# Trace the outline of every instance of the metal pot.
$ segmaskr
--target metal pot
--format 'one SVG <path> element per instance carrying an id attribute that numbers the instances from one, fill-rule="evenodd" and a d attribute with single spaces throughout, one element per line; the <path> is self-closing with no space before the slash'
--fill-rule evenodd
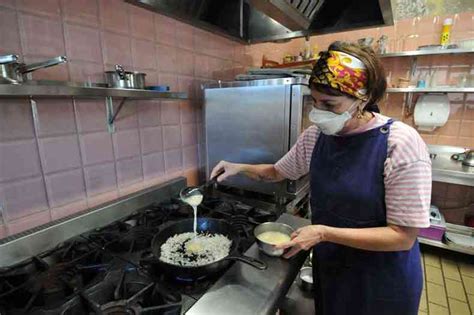
<path id="1" fill-rule="evenodd" d="M 285 234 L 291 237 L 291 235 L 294 231 L 294 229 L 288 225 L 282 223 L 274 222 L 267 222 L 259 225 L 254 229 L 254 235 L 256 239 L 259 249 L 268 255 L 273 256 L 281 256 L 285 250 L 281 249 L 276 249 L 273 244 L 268 243 L 261 240 L 257 237 L 262 233 L 271 231 L 276 232 L 280 232 Z"/>
<path id="2" fill-rule="evenodd" d="M 125 71 L 123 67 L 117 64 L 115 67 L 115 71 L 105 71 L 105 80 L 108 86 L 112 88 L 140 89 L 145 89 L 145 79 L 146 73 Z"/>
<path id="3" fill-rule="evenodd" d="M 4 55 L 0 57 L 0 83 L 7 84 L 19 84 L 27 80 L 26 75 L 28 73 L 37 70 L 68 62 L 66 56 L 60 56 L 41 62 L 31 64 L 27 65 L 23 63 L 18 62 L 18 55 Z"/>

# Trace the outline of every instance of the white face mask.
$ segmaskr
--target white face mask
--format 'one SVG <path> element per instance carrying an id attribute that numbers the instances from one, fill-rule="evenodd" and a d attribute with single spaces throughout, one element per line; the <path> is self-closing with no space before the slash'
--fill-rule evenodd
<path id="1" fill-rule="evenodd" d="M 337 114 L 330 111 L 322 110 L 313 108 L 309 114 L 309 120 L 315 124 L 324 134 L 329 135 L 334 135 L 341 131 L 344 127 L 346 122 L 352 118 L 352 114 L 351 112 L 354 106 L 358 102 L 356 99 L 351 105 L 348 110 L 341 114 Z"/>

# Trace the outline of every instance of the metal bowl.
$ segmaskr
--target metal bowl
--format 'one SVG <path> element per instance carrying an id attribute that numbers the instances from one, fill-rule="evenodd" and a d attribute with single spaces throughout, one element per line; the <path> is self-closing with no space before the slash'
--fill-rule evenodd
<path id="1" fill-rule="evenodd" d="M 313 272 L 312 267 L 304 267 L 300 269 L 299 279 L 300 277 L 301 286 L 302 290 L 307 291 L 313 291 L 314 289 Z"/>
<path id="2" fill-rule="evenodd" d="M 294 232 L 294 229 L 288 225 L 282 223 L 272 222 L 267 222 L 259 225 L 254 229 L 254 235 L 259 248 L 262 251 L 266 254 L 272 256 L 280 256 L 284 253 L 285 249 L 277 249 L 271 244 L 260 240 L 258 237 L 262 233 L 271 231 L 284 233 L 289 236 Z"/>

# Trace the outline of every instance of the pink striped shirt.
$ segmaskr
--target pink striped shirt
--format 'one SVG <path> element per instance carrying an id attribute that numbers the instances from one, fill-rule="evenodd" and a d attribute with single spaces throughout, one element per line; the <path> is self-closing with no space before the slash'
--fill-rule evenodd
<path id="1" fill-rule="evenodd" d="M 423 228 L 429 226 L 429 210 L 431 199 L 431 163 L 426 145 L 415 129 L 401 122 L 397 121 L 392 124 L 388 139 L 388 151 L 384 166 L 384 180 L 387 223 L 402 226 Z M 303 132 L 289 152 L 274 165 L 276 169 L 283 177 L 295 180 L 308 173 L 313 150 L 320 132 L 316 126 L 312 126 Z M 365 125 L 351 132 L 350 134 L 360 133 L 381 126 L 387 122 L 389 117 L 374 113 L 375 117 Z"/>

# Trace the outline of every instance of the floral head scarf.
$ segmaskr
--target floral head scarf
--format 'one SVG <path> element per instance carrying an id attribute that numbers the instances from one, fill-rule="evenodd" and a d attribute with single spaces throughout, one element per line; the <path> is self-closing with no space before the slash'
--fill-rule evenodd
<path id="1" fill-rule="evenodd" d="M 320 53 L 320 57 L 313 69 L 310 80 L 310 84 L 314 83 L 326 85 L 330 87 L 365 101 L 368 99 L 366 85 L 367 87 L 367 74 L 366 67 L 360 59 L 341 51 L 329 50 Z"/>

